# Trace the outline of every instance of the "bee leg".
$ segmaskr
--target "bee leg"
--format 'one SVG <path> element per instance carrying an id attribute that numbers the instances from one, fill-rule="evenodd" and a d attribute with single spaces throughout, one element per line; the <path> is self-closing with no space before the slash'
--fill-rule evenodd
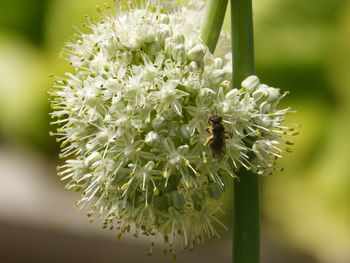
<path id="1" fill-rule="evenodd" d="M 208 145 L 212 144 L 213 138 L 214 140 L 213 136 L 210 136 L 203 144 L 204 146 L 208 146 Z"/>
<path id="2" fill-rule="evenodd" d="M 206 127 L 205 130 L 206 131 L 211 134 L 212 132 L 212 128 L 210 127 Z"/>

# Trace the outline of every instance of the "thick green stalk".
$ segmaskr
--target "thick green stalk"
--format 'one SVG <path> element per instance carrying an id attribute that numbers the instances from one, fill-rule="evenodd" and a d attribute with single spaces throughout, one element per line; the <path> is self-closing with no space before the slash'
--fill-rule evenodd
<path id="1" fill-rule="evenodd" d="M 234 184 L 234 213 L 233 256 L 233 263 L 258 263 L 260 256 L 260 194 L 259 177 L 255 174 L 241 169 L 239 173 L 239 179 Z M 255 73 L 254 60 L 253 28 L 252 11 L 252 5 L 251 0 L 231 0 L 231 18 L 233 69 L 233 88 L 240 88 L 240 84 L 246 77 Z M 212 53 L 214 52 L 220 33 L 227 6 L 228 0 L 208 0 L 201 33 L 204 43 L 206 43 Z"/>
<path id="2" fill-rule="evenodd" d="M 241 169 L 239 173 L 239 180 L 234 181 L 234 208 L 233 231 L 233 250 L 232 254 L 233 258 L 232 263 L 258 263 L 260 256 L 260 197 L 259 176 L 253 173 Z"/>
<path id="3" fill-rule="evenodd" d="M 203 21 L 201 32 L 201 36 L 204 43 L 208 46 L 211 53 L 214 53 L 218 40 L 221 30 L 225 15 L 228 3 L 228 0 L 208 0 L 206 5 L 206 9 Z"/>
<path id="4" fill-rule="evenodd" d="M 234 208 L 233 231 L 233 263 L 258 263 L 260 256 L 260 187 L 259 176 L 242 168 L 238 173 L 239 179 L 234 182 Z M 251 0 L 231 0 L 231 21 L 232 41 L 233 75 L 233 88 L 240 88 L 240 83 L 247 77 L 255 73 L 254 58 L 253 27 L 252 8 L 252 4 Z"/>
<path id="5" fill-rule="evenodd" d="M 233 69 L 233 88 L 240 88 L 240 85 L 243 80 L 250 75 L 255 74 L 254 52 L 253 29 L 252 4 L 251 0 L 231 0 L 231 25 L 232 47 Z"/>

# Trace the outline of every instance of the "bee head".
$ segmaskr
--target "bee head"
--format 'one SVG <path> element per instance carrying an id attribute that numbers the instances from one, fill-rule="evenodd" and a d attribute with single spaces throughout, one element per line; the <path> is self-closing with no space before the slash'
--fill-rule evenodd
<path id="1" fill-rule="evenodd" d="M 213 125 L 217 124 L 221 124 L 222 120 L 222 117 L 217 115 L 213 115 L 208 119 L 208 123 L 211 124 L 215 124 Z"/>

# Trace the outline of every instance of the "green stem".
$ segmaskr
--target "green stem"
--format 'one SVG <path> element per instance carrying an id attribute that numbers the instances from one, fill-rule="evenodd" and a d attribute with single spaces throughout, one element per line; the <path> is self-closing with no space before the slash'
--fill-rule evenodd
<path id="1" fill-rule="evenodd" d="M 255 74 L 254 53 L 253 28 L 252 8 L 252 4 L 251 0 L 231 0 L 231 25 L 232 47 L 233 71 L 233 88 L 240 88 L 240 85 L 243 80 L 250 75 Z"/>
<path id="2" fill-rule="evenodd" d="M 234 181 L 234 208 L 233 231 L 233 263 L 258 263 L 260 256 L 260 186 L 259 176 L 251 172 L 241 169 L 238 174 L 239 180 Z M 252 8 L 252 4 L 251 0 L 231 0 L 231 21 L 232 43 L 233 79 L 233 88 L 240 88 L 240 83 L 247 77 L 255 73 L 254 58 L 253 27 Z"/>
<path id="3" fill-rule="evenodd" d="M 260 197 L 259 176 L 253 173 L 242 170 L 239 173 L 239 180 L 234 181 L 234 208 L 233 231 L 233 263 L 258 263 L 260 256 Z"/>
<path id="4" fill-rule="evenodd" d="M 201 32 L 201 36 L 204 43 L 208 46 L 211 53 L 214 53 L 218 40 L 221 30 L 225 15 L 228 3 L 228 0 L 208 0 L 206 5 L 206 9 L 203 21 Z"/>
<path id="5" fill-rule="evenodd" d="M 233 263 L 258 263 L 260 256 L 260 187 L 259 176 L 253 173 L 241 169 L 238 174 L 239 178 L 234 184 L 234 219 L 233 226 L 234 230 L 233 237 Z M 252 7 L 251 0 L 231 0 L 231 19 L 233 71 L 233 88 L 240 88 L 240 84 L 246 77 L 255 73 L 254 58 L 253 30 Z M 208 46 L 211 53 L 214 53 L 215 49 L 220 33 L 226 11 L 228 0 L 208 0 L 205 15 L 203 22 L 201 35 L 204 42 Z"/>

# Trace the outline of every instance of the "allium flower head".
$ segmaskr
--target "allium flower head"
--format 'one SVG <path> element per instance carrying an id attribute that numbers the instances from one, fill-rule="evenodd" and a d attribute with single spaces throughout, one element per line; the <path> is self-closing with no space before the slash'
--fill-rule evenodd
<path id="1" fill-rule="evenodd" d="M 260 174 L 269 173 L 275 168 L 275 160 L 280 157 L 286 142 L 280 136 L 291 131 L 282 125 L 287 109 L 281 110 L 275 109 L 283 95 L 276 89 L 260 83 L 257 77 L 251 76 L 244 81 L 241 89 L 232 89 L 225 58 L 211 54 L 200 38 L 199 24 L 185 11 L 164 12 L 159 8 L 124 8 L 123 2 L 117 5 L 116 13 L 104 14 L 102 21 L 98 23 L 90 21 L 88 25 L 90 32 L 77 34 L 67 45 L 64 53 L 75 71 L 62 78 L 56 78 L 54 87 L 51 93 L 54 122 L 60 126 L 55 134 L 62 144 L 61 157 L 66 159 L 65 164 L 59 167 L 59 174 L 67 183 L 66 188 L 82 192 L 82 198 L 76 203 L 82 208 L 87 208 L 89 216 L 98 215 L 103 221 L 104 227 L 117 228 L 121 234 L 135 227 L 137 233 L 156 236 L 162 235 L 168 244 L 168 249 L 172 250 L 177 239 L 183 248 L 203 243 L 207 239 L 219 236 L 215 226 L 223 224 L 216 217 L 220 209 L 220 199 L 225 187 L 225 175 L 234 177 L 238 169 L 251 169 Z M 221 115 L 226 132 L 224 155 L 219 158 L 214 158 L 210 148 L 204 144 L 210 135 L 206 130 L 208 119 L 212 114 Z"/>

